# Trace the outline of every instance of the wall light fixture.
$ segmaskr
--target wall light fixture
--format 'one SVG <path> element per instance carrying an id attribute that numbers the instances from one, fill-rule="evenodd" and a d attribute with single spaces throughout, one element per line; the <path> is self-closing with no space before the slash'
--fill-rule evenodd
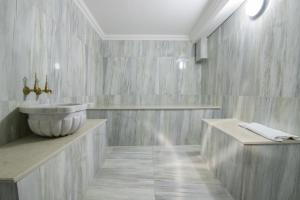
<path id="1" fill-rule="evenodd" d="M 248 0 L 246 6 L 246 13 L 249 17 L 254 18 L 258 17 L 263 12 L 264 8 L 266 5 L 266 0 Z"/>

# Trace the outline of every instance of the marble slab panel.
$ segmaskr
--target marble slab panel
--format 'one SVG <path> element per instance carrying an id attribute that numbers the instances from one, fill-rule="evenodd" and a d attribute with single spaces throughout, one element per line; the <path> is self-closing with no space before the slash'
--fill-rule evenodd
<path id="1" fill-rule="evenodd" d="M 88 118 L 107 118 L 107 128 L 109 145 L 116 146 L 122 145 L 123 146 L 156 145 L 175 145 L 200 144 L 201 130 L 201 125 L 200 120 L 207 117 L 208 118 L 218 117 L 218 110 L 204 109 L 206 110 L 148 110 L 111 110 L 107 111 L 95 110 L 88 110 Z"/>
<path id="2" fill-rule="evenodd" d="M 202 64 L 201 73 L 201 95 L 212 95 L 222 103 L 222 115 L 226 118 L 236 118 L 245 121 L 255 121 L 271 127 L 295 134 L 300 136 L 299 129 L 300 122 L 299 113 L 294 111 L 299 110 L 300 60 L 299 52 L 300 42 L 300 28 L 299 15 L 300 2 L 296 0 L 283 1 L 281 0 L 273 0 L 268 2 L 266 9 L 258 18 L 254 19 L 249 18 L 246 13 L 246 6 L 244 4 L 218 28 L 214 33 L 209 36 L 208 43 L 208 59 L 207 63 Z"/>
<path id="3" fill-rule="evenodd" d="M 296 200 L 300 198 L 300 174 L 299 170 L 300 164 L 300 158 L 299 153 L 300 145 L 291 145 L 274 145 L 270 146 L 266 145 L 256 146 L 248 146 L 245 150 L 245 166 L 243 181 L 243 194 L 242 199 L 249 200 L 253 199 L 262 200 L 276 200 L 287 199 Z"/>
<path id="4" fill-rule="evenodd" d="M 203 133 L 201 147 L 201 155 L 208 161 L 208 165 L 211 170 L 214 174 L 222 183 L 228 190 L 232 196 L 236 199 L 241 199 L 242 193 L 242 179 L 244 167 L 243 163 L 244 155 L 244 148 L 243 144 L 229 136 L 225 134 L 221 131 L 207 124 L 203 124 L 202 135 Z"/>
<path id="5" fill-rule="evenodd" d="M 54 157 L 50 159 L 38 168 L 34 170 L 28 175 L 19 181 L 17 183 L 19 200 L 64 200 L 79 200 L 83 199 L 87 187 L 103 164 L 103 160 L 105 152 L 106 140 L 106 132 L 105 123 L 90 132 L 86 135 L 76 140 L 65 149 Z"/>
<path id="6" fill-rule="evenodd" d="M 128 105 L 137 106 L 144 106 L 159 105 L 161 106 L 168 105 L 176 106 L 185 105 L 195 106 L 200 105 L 210 105 L 217 106 L 221 105 L 221 101 L 214 96 L 210 95 L 157 95 L 149 94 L 135 95 L 131 95 L 127 94 L 129 95 L 97 95 L 95 105 L 112 106 L 130 106 Z"/>
<path id="7" fill-rule="evenodd" d="M 24 136 L 22 130 L 25 119 L 20 123 L 20 116 L 15 110 L 20 104 L 51 103 L 76 103 L 94 101 L 96 80 L 101 80 L 98 76 L 98 71 L 100 77 L 102 66 L 102 46 L 101 39 L 90 25 L 86 18 L 81 12 L 73 0 L 1 0 L 0 11 L 0 43 L 2 44 L 0 48 L 0 88 L 1 92 L 0 99 L 1 109 L 5 103 L 8 107 L 0 110 L 0 145 L 2 145 Z M 33 88 L 35 72 L 38 76 L 42 88 L 45 83 L 45 76 L 48 75 L 49 87 L 53 90 L 53 94 L 50 96 L 42 94 L 37 102 L 34 95 L 30 94 L 24 102 L 22 91 L 24 76 L 28 78 L 27 84 Z"/>
<path id="8" fill-rule="evenodd" d="M 93 105 L 89 107 L 88 110 L 103 110 L 101 111 L 110 110 L 153 110 L 157 110 L 155 111 L 162 110 L 171 110 L 175 111 L 182 110 L 217 110 L 222 109 L 218 106 L 202 105 L 130 105 L 132 106 L 128 105 L 109 106 L 99 105 Z"/>
<path id="9" fill-rule="evenodd" d="M 244 144 L 243 143 L 213 124 L 206 123 L 203 126 L 202 153 L 203 157 L 207 159 L 209 167 L 214 174 L 228 190 L 235 199 L 239 199 L 250 200 L 254 199 L 258 200 L 289 199 L 295 200 L 300 198 L 299 192 L 299 157 L 298 152 L 300 148 L 300 144 L 288 143 L 278 144 L 274 142 L 272 144 L 268 143 Z"/>

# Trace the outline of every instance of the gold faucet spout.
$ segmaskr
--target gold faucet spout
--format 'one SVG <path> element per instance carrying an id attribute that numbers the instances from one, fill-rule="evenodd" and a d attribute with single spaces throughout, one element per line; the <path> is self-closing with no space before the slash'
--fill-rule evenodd
<path id="1" fill-rule="evenodd" d="M 26 99 L 26 96 L 30 94 L 32 92 L 34 92 L 35 93 L 37 97 L 43 93 L 43 92 L 48 94 L 52 94 L 52 90 L 50 88 L 49 90 L 48 82 L 48 78 L 46 75 L 46 79 L 45 88 L 42 90 L 39 86 L 39 81 L 37 77 L 37 74 L 35 74 L 35 80 L 33 89 L 30 89 L 27 85 L 27 79 L 25 76 L 23 80 L 24 82 L 24 84 L 23 93 Z"/>
<path id="2" fill-rule="evenodd" d="M 27 79 L 25 76 L 23 79 L 24 84 L 23 91 L 24 96 L 26 96 L 32 92 L 33 90 L 28 87 L 27 84 Z"/>
<path id="3" fill-rule="evenodd" d="M 40 87 L 39 86 L 39 79 L 38 81 L 37 76 L 35 73 L 35 78 L 34 89 L 33 90 L 36 94 L 38 97 L 41 93 L 42 95 L 42 91 Z"/>
<path id="4" fill-rule="evenodd" d="M 48 94 L 52 94 L 52 90 L 50 88 L 49 90 L 48 83 L 48 78 L 46 74 L 46 78 L 45 87 L 43 91 L 44 92 Z"/>

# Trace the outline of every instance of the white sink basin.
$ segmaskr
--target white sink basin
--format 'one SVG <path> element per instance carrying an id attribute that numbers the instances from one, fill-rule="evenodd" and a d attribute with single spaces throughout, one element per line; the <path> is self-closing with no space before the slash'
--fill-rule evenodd
<path id="1" fill-rule="evenodd" d="M 19 111 L 22 113 L 28 114 L 28 121 L 30 129 L 36 134 L 43 136 L 52 137 L 56 137 L 69 135 L 75 132 L 85 123 L 86 119 L 86 114 L 87 104 L 57 104 L 55 105 L 43 105 L 25 106 L 19 107 Z"/>

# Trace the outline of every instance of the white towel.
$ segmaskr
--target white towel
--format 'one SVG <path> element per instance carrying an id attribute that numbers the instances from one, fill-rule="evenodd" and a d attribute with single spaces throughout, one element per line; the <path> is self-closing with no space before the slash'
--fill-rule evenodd
<path id="1" fill-rule="evenodd" d="M 291 139 L 294 140 L 298 140 L 299 138 L 298 136 L 289 134 L 281 131 L 279 130 L 273 129 L 257 123 L 240 123 L 239 126 L 247 129 L 268 139 L 271 140 L 278 142 L 280 142 Z"/>

